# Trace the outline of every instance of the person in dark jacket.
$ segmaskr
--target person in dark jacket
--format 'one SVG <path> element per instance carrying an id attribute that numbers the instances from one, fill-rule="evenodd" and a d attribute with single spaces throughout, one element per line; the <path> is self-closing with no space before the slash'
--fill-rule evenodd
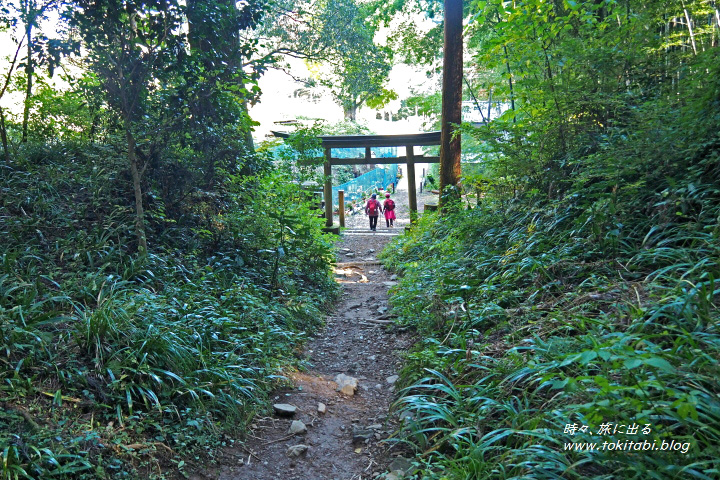
<path id="1" fill-rule="evenodd" d="M 366 202 L 365 211 L 366 215 L 368 215 L 370 223 L 370 227 L 371 231 L 376 231 L 376 229 L 379 213 L 382 213 L 382 206 L 376 198 L 376 194 L 373 193 L 367 203 Z"/>

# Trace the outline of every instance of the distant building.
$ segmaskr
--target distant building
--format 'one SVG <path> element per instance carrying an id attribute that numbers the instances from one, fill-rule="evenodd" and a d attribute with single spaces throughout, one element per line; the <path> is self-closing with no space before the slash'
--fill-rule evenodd
<path id="1" fill-rule="evenodd" d="M 467 122 L 475 124 L 485 124 L 489 120 L 491 121 L 499 117 L 510 108 L 510 104 L 499 102 L 492 102 L 489 109 L 487 101 L 479 100 L 477 104 L 473 101 L 462 101 L 462 118 L 463 122 Z"/>

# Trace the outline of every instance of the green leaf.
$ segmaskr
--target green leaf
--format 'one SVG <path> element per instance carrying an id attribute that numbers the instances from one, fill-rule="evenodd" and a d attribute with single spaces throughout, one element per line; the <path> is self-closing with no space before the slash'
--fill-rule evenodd
<path id="1" fill-rule="evenodd" d="M 562 389 L 568 384 L 570 380 L 569 378 L 566 378 L 562 380 L 556 380 L 552 382 L 552 389 Z"/>
<path id="2" fill-rule="evenodd" d="M 644 364 L 657 368 L 666 372 L 673 372 L 675 369 L 669 362 L 664 359 L 660 357 L 653 357 L 642 360 Z"/>
<path id="3" fill-rule="evenodd" d="M 589 350 L 582 352 L 579 357 L 580 363 L 584 365 L 587 364 L 593 360 L 598 357 L 598 352 L 594 350 Z"/>
<path id="4" fill-rule="evenodd" d="M 642 360 L 637 358 L 629 358 L 624 361 L 624 364 L 625 368 L 629 369 L 633 369 L 638 367 L 643 364 Z"/>

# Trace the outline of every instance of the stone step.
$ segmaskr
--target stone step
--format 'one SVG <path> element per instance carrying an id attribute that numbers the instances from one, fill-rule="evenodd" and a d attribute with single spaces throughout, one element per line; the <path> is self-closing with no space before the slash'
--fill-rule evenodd
<path id="1" fill-rule="evenodd" d="M 402 230 L 398 231 L 388 230 L 379 230 L 374 232 L 367 229 L 346 229 L 340 234 L 351 236 L 397 236 L 402 234 Z"/>

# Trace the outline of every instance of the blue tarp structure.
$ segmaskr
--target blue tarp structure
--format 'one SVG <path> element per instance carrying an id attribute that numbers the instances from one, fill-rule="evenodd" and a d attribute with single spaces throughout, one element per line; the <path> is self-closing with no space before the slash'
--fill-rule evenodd
<path id="1" fill-rule="evenodd" d="M 390 184 L 397 185 L 398 177 L 398 165 L 379 165 L 373 170 L 349 181 L 340 185 L 334 186 L 332 190 L 333 206 L 338 206 L 338 190 L 344 190 L 346 202 L 361 199 L 364 193 L 371 193 L 378 188 L 387 189 Z M 333 148 L 333 157 L 338 158 L 363 158 L 365 155 L 365 148 Z M 372 152 L 376 158 L 397 157 L 397 147 L 373 147 Z"/>
<path id="2" fill-rule="evenodd" d="M 333 206 L 338 207 L 338 190 L 345 190 L 345 202 L 361 199 L 364 194 L 369 194 L 378 189 L 387 189 L 391 183 L 397 185 L 399 168 L 397 164 L 390 165 L 379 165 L 373 170 L 347 182 L 333 187 L 332 192 Z M 334 158 L 365 158 L 365 148 L 333 148 L 332 154 Z M 372 147 L 373 158 L 388 158 L 397 156 L 397 147 Z M 294 150 L 285 145 L 279 145 L 274 148 L 273 152 L 278 156 L 288 155 L 295 156 Z M 316 157 L 322 157 L 322 150 L 317 150 Z M 372 165 L 372 158 L 367 162 Z M 319 186 L 320 191 L 323 186 Z"/>
<path id="3" fill-rule="evenodd" d="M 365 148 L 333 148 L 332 155 L 335 158 L 365 158 Z M 388 158 L 397 156 L 397 147 L 371 147 L 371 151 L 375 158 Z M 321 151 L 320 155 L 322 155 Z"/>
<path id="4" fill-rule="evenodd" d="M 398 177 L 398 164 L 392 164 L 390 165 L 378 165 L 378 167 L 371 171 L 338 186 L 333 186 L 332 191 L 333 205 L 338 206 L 338 190 L 344 190 L 346 202 L 349 201 L 361 199 L 364 193 L 370 193 L 376 189 L 387 189 L 391 183 L 397 185 Z"/>

